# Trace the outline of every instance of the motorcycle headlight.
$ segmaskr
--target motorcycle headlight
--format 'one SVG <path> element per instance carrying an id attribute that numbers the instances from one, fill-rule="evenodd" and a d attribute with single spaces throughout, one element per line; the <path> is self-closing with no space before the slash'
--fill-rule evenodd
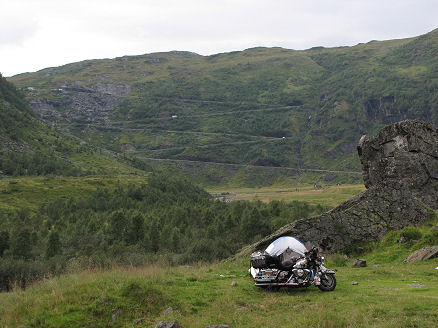
<path id="1" fill-rule="evenodd" d="M 323 264 L 325 259 L 324 256 L 321 256 L 321 261 Z"/>

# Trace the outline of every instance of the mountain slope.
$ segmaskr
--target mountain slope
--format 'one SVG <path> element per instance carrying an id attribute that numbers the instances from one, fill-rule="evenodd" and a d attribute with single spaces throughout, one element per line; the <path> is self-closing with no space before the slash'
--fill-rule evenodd
<path id="1" fill-rule="evenodd" d="M 0 175 L 43 175 L 52 174 L 68 176 L 102 173 L 110 173 L 114 174 L 140 172 L 132 166 L 138 166 L 135 161 L 118 157 L 89 145 L 82 140 L 68 133 L 63 133 L 41 121 L 30 108 L 23 94 L 17 90 L 13 84 L 0 76 Z"/>
<path id="2" fill-rule="evenodd" d="M 329 48 L 316 47 L 301 52 L 279 48 L 252 48 L 244 51 L 205 56 L 187 52 L 158 53 L 101 60 L 91 60 L 16 76 L 10 79 L 26 91 L 32 108 L 41 114 L 43 118 L 79 135 L 85 136 L 87 141 L 114 151 L 132 154 L 145 159 L 181 160 L 248 165 L 339 170 L 358 170 L 359 164 L 355 150 L 357 141 L 363 133 L 372 133 L 385 124 L 409 118 L 418 118 L 438 124 L 438 61 L 438 30 L 415 38 L 379 42 L 375 41 L 351 47 Z"/>

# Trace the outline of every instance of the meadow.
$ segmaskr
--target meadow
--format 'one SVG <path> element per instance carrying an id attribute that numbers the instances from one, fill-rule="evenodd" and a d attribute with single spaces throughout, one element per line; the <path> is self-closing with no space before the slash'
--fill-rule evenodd
<path id="1" fill-rule="evenodd" d="M 0 211 L 9 210 L 26 209 L 30 211 L 34 211 L 43 204 L 61 198 L 78 197 L 82 195 L 91 193 L 99 188 L 115 188 L 116 185 L 127 186 L 134 183 L 145 183 L 147 178 L 139 175 L 127 175 L 109 176 L 64 177 L 57 177 L 53 176 L 43 177 L 28 177 L 0 178 Z"/>
<path id="2" fill-rule="evenodd" d="M 365 189 L 364 185 L 360 184 L 330 185 L 317 189 L 311 184 L 297 184 L 290 187 L 282 186 L 280 187 L 276 186 L 256 188 L 240 188 L 226 187 L 207 189 L 211 194 L 218 196 L 222 196 L 232 200 L 258 200 L 264 202 L 269 202 L 274 200 L 281 201 L 302 201 L 314 205 L 318 205 L 334 207 L 356 195 Z"/>
<path id="3" fill-rule="evenodd" d="M 247 272 L 248 259 L 240 259 L 235 262 L 226 262 L 210 265 L 198 265 L 179 267 L 169 267 L 156 265 L 140 268 L 122 268 L 110 271 L 96 271 L 82 272 L 49 279 L 26 290 L 0 294 L 0 327 L 154 327 L 160 321 L 177 321 L 184 327 L 205 327 L 211 324 L 227 324 L 234 327 L 436 327 L 437 320 L 438 292 L 438 259 L 420 263 L 403 264 L 399 260 L 388 263 L 369 261 L 367 268 L 351 268 L 351 260 L 344 266 L 336 266 L 329 258 L 328 266 L 337 269 L 337 288 L 332 292 L 323 292 L 314 287 L 302 289 L 283 289 L 277 292 L 267 292 L 255 287 Z M 359 285 L 351 285 L 354 280 Z"/>

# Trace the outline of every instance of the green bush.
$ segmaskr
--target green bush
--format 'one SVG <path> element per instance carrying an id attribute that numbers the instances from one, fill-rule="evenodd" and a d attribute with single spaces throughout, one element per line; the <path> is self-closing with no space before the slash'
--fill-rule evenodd
<path id="1" fill-rule="evenodd" d="M 2 257 L 5 250 L 9 249 L 10 243 L 9 231 L 0 231 L 0 257 Z"/>
<path id="2" fill-rule="evenodd" d="M 391 231 L 381 240 L 381 244 L 384 246 L 390 246 L 395 244 L 399 242 L 398 241 L 400 237 L 400 231 Z"/>
<path id="3" fill-rule="evenodd" d="M 347 262 L 347 258 L 345 255 L 341 254 L 333 254 L 327 259 L 328 265 L 330 265 L 336 267 L 342 267 L 346 266 Z"/>
<path id="4" fill-rule="evenodd" d="M 16 287 L 24 289 L 33 283 L 44 278 L 65 272 L 66 266 L 66 259 L 60 256 L 56 256 L 49 260 L 39 260 L 33 261 L 9 258 L 0 259 L 0 292 L 5 291 L 9 291 Z"/>
<path id="5" fill-rule="evenodd" d="M 424 234 L 421 240 L 416 246 L 421 247 L 425 247 L 434 246 L 438 245 L 438 231 L 434 230 L 436 231 L 431 231 Z"/>
<path id="6" fill-rule="evenodd" d="M 15 285 L 23 289 L 31 283 L 37 280 L 41 279 L 49 273 L 48 267 L 44 263 L 36 262 L 32 262 L 23 260 L 3 259 L 0 262 L 0 291 L 10 291 Z"/>
<path id="7" fill-rule="evenodd" d="M 405 240 L 407 242 L 421 239 L 422 237 L 422 232 L 416 227 L 407 227 L 403 229 L 400 234 L 400 239 L 402 236 Z"/>

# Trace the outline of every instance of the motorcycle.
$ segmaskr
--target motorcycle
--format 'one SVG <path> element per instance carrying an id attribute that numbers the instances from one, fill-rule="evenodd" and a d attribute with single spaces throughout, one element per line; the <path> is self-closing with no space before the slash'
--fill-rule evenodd
<path id="1" fill-rule="evenodd" d="M 314 247 L 306 248 L 303 243 L 296 238 L 284 236 L 277 239 L 269 245 L 263 253 L 259 252 L 251 254 L 251 266 L 249 270 L 256 286 L 267 288 L 292 287 L 308 287 L 313 284 L 323 291 L 334 291 L 336 284 L 335 271 L 324 267 L 324 257 L 318 255 L 318 248 Z"/>

